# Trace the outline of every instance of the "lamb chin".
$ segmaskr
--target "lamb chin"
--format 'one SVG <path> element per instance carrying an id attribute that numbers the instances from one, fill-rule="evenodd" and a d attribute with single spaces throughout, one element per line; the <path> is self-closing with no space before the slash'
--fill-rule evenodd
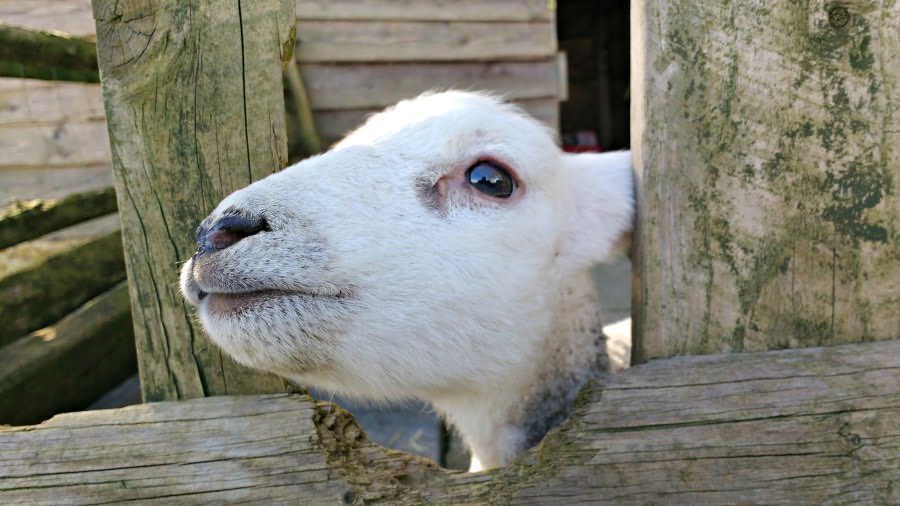
<path id="1" fill-rule="evenodd" d="M 288 377 L 312 371 L 320 371 L 328 368 L 331 362 L 327 346 L 323 346 L 324 341 L 317 335 L 330 335 L 336 332 L 333 325 L 329 325 L 327 321 L 309 319 L 301 326 L 285 324 L 284 316 L 253 309 L 248 309 L 241 313 L 232 313 L 220 314 L 204 309 L 205 303 L 200 306 L 199 316 L 205 332 L 214 344 L 240 364 L 262 371 Z"/>

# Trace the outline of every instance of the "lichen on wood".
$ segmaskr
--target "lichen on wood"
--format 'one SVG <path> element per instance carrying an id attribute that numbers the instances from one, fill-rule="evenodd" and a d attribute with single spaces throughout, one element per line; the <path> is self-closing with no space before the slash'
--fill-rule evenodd
<path id="1" fill-rule="evenodd" d="M 272 376 L 255 373 L 232 362 L 208 340 L 177 289 L 177 266 L 195 251 L 195 227 L 228 194 L 285 167 L 287 159 L 281 65 L 293 48 L 294 3 L 288 0 L 190 1 L 185 2 L 94 0 L 93 7 L 104 98 L 129 277 L 143 395 L 146 401 L 189 398 L 215 394 L 282 391 L 285 382 Z"/>
<path id="2" fill-rule="evenodd" d="M 896 91 L 900 83 L 900 12 L 890 0 L 855 0 L 841 4 L 838 18 L 828 2 L 695 2 L 684 0 L 643 0 L 635 5 L 634 145 L 640 181 L 639 290 L 635 360 L 680 354 L 746 351 L 900 338 L 900 253 L 897 182 L 900 177 L 900 121 Z"/>

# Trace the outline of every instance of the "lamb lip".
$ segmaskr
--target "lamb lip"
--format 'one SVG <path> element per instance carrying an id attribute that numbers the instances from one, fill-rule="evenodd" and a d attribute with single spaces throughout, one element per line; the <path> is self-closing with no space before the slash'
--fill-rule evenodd
<path id="1" fill-rule="evenodd" d="M 343 301 L 348 296 L 344 293 L 332 294 L 315 293 L 310 291 L 271 289 L 242 292 L 202 292 L 206 294 L 200 299 L 206 301 L 205 309 L 214 313 L 239 313 L 249 309 L 258 304 L 275 299 L 287 297 L 301 297 L 309 299 Z"/>
<path id="2" fill-rule="evenodd" d="M 238 298 L 262 296 L 306 296 L 320 298 L 343 299 L 348 297 L 348 294 L 341 291 L 337 293 L 323 293 L 310 290 L 298 289 L 294 290 L 280 289 L 273 288 L 271 289 L 263 289 L 251 290 L 240 292 L 209 292 L 202 290 L 199 291 L 199 298 L 203 299 L 208 296 L 215 296 L 231 298 Z"/>

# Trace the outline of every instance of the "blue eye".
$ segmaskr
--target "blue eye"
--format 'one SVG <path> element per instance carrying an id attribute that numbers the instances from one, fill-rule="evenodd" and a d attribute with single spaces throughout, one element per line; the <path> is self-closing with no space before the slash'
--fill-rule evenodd
<path id="1" fill-rule="evenodd" d="M 467 171 L 466 176 L 470 184 L 482 193 L 498 198 L 507 198 L 511 196 L 515 190 L 516 186 L 510 174 L 502 167 L 496 164 L 485 161 L 479 161 Z"/>

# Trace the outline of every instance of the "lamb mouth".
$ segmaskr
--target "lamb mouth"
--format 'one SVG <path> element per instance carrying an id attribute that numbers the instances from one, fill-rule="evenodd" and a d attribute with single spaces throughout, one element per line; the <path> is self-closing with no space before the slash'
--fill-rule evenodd
<path id="1" fill-rule="evenodd" d="M 232 314 L 241 312 L 285 299 L 301 300 L 306 299 L 310 301 L 329 301 L 342 302 L 350 295 L 342 292 L 334 294 L 330 293 L 321 293 L 306 291 L 292 291 L 276 289 L 268 289 L 243 292 L 206 292 L 201 290 L 198 295 L 199 301 L 206 301 L 205 308 L 209 311 L 221 314 Z"/>

